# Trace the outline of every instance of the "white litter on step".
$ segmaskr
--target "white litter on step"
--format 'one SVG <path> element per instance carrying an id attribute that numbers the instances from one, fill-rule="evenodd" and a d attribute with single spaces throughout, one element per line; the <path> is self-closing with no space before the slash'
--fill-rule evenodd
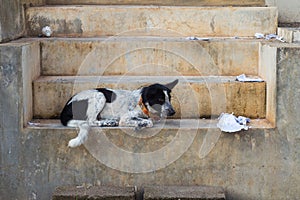
<path id="1" fill-rule="evenodd" d="M 32 122 L 28 122 L 26 123 L 30 126 L 39 126 L 41 124 L 39 123 Z"/>
<path id="2" fill-rule="evenodd" d="M 42 35 L 48 37 L 50 37 L 52 33 L 52 31 L 50 27 L 48 26 L 46 26 L 42 28 Z"/>
<path id="3" fill-rule="evenodd" d="M 275 34 L 268 34 L 270 35 L 266 35 L 265 39 L 268 40 L 272 39 L 276 39 L 278 36 Z"/>
<path id="4" fill-rule="evenodd" d="M 197 40 L 202 41 L 208 41 L 211 39 L 207 38 L 203 38 L 191 36 L 192 37 L 187 37 L 186 40 L 194 40 L 199 41 Z"/>
<path id="5" fill-rule="evenodd" d="M 248 122 L 249 123 L 250 123 L 250 119 L 246 117 L 242 116 L 238 116 L 236 119 L 236 120 L 239 124 L 244 125 L 246 126 Z"/>
<path id="6" fill-rule="evenodd" d="M 264 39 L 265 38 L 264 34 L 260 33 L 256 33 L 255 36 L 257 39 Z"/>
<path id="7" fill-rule="evenodd" d="M 265 35 L 261 33 L 256 33 L 255 36 L 257 39 L 264 39 L 268 40 L 275 39 L 282 42 L 287 42 L 282 38 L 284 37 L 281 37 L 275 34 L 269 34 Z"/>
<path id="8" fill-rule="evenodd" d="M 243 130 L 248 130 L 249 128 L 250 127 L 246 124 L 250 122 L 250 119 L 242 116 L 237 117 L 232 114 L 226 113 L 222 113 L 218 119 L 219 119 L 217 126 L 221 131 L 230 133 L 237 132 Z"/>
<path id="9" fill-rule="evenodd" d="M 259 78 L 250 78 L 245 76 L 247 75 L 244 74 L 242 74 L 236 77 L 236 79 L 237 81 L 242 82 L 263 82 L 263 79 Z"/>

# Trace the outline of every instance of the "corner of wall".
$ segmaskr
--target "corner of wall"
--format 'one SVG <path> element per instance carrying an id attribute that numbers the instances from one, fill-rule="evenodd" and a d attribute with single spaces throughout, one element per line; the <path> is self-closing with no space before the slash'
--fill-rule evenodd
<path id="1" fill-rule="evenodd" d="M 259 70 L 258 72 L 260 77 L 261 77 L 265 80 L 267 84 L 266 99 L 266 117 L 269 122 L 274 126 L 272 127 L 276 127 L 276 75 L 277 47 L 273 47 L 269 45 L 266 43 L 260 43 L 259 56 Z"/>

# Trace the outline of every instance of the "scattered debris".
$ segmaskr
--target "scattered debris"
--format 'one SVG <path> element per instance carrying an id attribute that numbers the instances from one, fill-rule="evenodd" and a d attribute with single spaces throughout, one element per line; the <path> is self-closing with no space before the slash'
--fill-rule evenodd
<path id="1" fill-rule="evenodd" d="M 236 79 L 237 81 L 242 82 L 263 82 L 264 80 L 260 78 L 250 78 L 245 76 L 247 75 L 244 74 L 242 74 L 236 77 Z"/>
<path id="2" fill-rule="evenodd" d="M 81 185 L 77 185 L 76 188 L 79 189 L 83 188 L 90 189 L 92 186 L 93 188 L 93 185 L 89 183 L 84 183 Z"/>
<path id="3" fill-rule="evenodd" d="M 287 42 L 282 38 L 284 37 L 281 37 L 275 34 L 269 34 L 265 35 L 261 33 L 256 33 L 255 36 L 257 39 L 264 39 L 268 40 L 275 39 L 282 42 Z"/>
<path id="4" fill-rule="evenodd" d="M 249 128 L 250 127 L 246 124 L 250 122 L 250 119 L 242 116 L 237 117 L 232 114 L 226 113 L 222 113 L 218 119 L 219 119 L 219 123 L 218 121 L 217 126 L 221 131 L 230 133 L 237 132 L 243 130 L 248 130 Z"/>
<path id="5" fill-rule="evenodd" d="M 255 36 L 257 39 L 264 39 L 265 38 L 264 34 L 260 33 L 256 33 Z"/>
<path id="6" fill-rule="evenodd" d="M 42 36 L 49 37 L 51 36 L 52 32 L 51 28 L 48 26 L 46 26 L 42 28 Z"/>
<path id="7" fill-rule="evenodd" d="M 32 122 L 28 122 L 26 123 L 30 126 L 39 126 L 40 124 L 41 123 Z"/>
<path id="8" fill-rule="evenodd" d="M 277 39 L 277 37 L 280 37 L 278 35 L 274 34 L 269 34 L 265 36 L 265 39 L 268 40 L 273 39 Z"/>
<path id="9" fill-rule="evenodd" d="M 236 119 L 236 120 L 239 124 L 244 125 L 246 126 L 248 122 L 249 123 L 250 123 L 250 119 L 246 117 L 242 116 L 238 116 Z"/>
<path id="10" fill-rule="evenodd" d="M 207 38 L 201 38 L 192 36 L 190 37 L 185 38 L 188 40 L 194 40 L 199 41 L 197 40 L 202 41 L 208 41 L 211 39 Z"/>

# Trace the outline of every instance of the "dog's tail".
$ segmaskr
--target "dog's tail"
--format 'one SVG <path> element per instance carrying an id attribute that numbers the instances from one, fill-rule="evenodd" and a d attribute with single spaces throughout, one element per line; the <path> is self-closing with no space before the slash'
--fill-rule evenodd
<path id="1" fill-rule="evenodd" d="M 79 128 L 79 132 L 76 138 L 71 139 L 68 144 L 68 146 L 73 148 L 79 146 L 84 143 L 87 139 L 90 127 L 86 121 L 72 120 L 68 123 L 69 128 L 70 127 L 77 127 Z"/>

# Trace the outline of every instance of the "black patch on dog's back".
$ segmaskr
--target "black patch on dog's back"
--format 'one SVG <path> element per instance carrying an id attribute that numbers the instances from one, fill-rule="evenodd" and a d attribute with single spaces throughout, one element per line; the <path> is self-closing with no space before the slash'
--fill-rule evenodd
<path id="1" fill-rule="evenodd" d="M 104 95 L 106 99 L 106 103 L 112 103 L 116 98 L 116 94 L 112 91 L 105 88 L 96 88 L 96 90 L 104 94 Z"/>
<path id="2" fill-rule="evenodd" d="M 69 102 L 72 98 L 68 101 L 68 102 L 63 109 L 60 116 L 61 123 L 65 126 L 67 126 L 67 123 L 71 120 L 73 119 L 78 120 L 86 120 L 87 117 L 86 114 L 87 109 L 88 105 L 88 100 L 74 101 L 70 103 Z"/>
<path id="3" fill-rule="evenodd" d="M 73 97 L 77 95 L 74 95 L 66 104 L 61 113 L 60 117 L 61 123 L 65 126 L 67 126 L 67 124 L 70 120 L 74 119 L 75 120 L 86 120 L 87 118 L 86 114 L 88 106 L 88 99 L 84 100 L 76 101 L 74 101 L 70 103 L 68 102 L 72 101 Z M 105 88 L 98 88 L 94 90 L 96 90 L 99 92 L 101 92 L 104 96 L 106 100 L 106 103 L 112 103 L 116 98 L 116 94 L 112 91 Z M 97 118 L 98 118 L 101 116 L 99 115 Z"/>

